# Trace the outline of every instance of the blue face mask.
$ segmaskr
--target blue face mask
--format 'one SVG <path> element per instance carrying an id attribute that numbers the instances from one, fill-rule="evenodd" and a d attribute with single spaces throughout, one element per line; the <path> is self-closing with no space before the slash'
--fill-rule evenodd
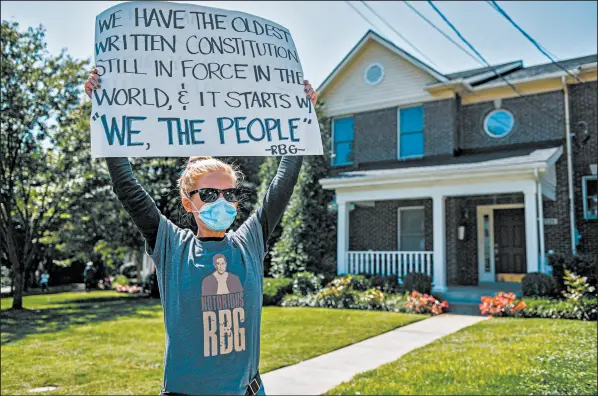
<path id="1" fill-rule="evenodd" d="M 200 220 L 209 228 L 216 231 L 224 231 L 230 227 L 233 223 L 237 214 L 237 211 L 234 205 L 230 203 L 223 198 L 219 198 L 217 201 L 204 204 L 197 213 Z"/>

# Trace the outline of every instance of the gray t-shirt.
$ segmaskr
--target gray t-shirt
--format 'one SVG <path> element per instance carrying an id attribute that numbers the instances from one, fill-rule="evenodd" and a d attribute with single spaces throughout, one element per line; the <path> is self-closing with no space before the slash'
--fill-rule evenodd
<path id="1" fill-rule="evenodd" d="M 259 372 L 260 328 L 263 282 L 263 260 L 266 248 L 265 243 L 280 220 L 292 194 L 300 172 L 302 157 L 286 157 L 282 158 L 277 172 L 263 198 L 262 206 L 234 232 L 228 232 L 223 240 L 210 241 L 197 238 L 191 230 L 179 228 L 162 215 L 153 200 L 133 176 L 131 165 L 127 158 L 106 158 L 115 193 L 146 241 L 146 250 L 152 257 L 157 266 L 162 305 L 165 316 L 166 342 L 163 394 L 173 393 L 188 394 L 245 394 L 249 381 Z M 263 388 L 258 394 L 264 394 Z"/>
<path id="2" fill-rule="evenodd" d="M 238 230 L 228 232 L 222 241 L 202 241 L 189 230 L 180 228 L 161 215 L 154 251 L 147 249 L 156 265 L 161 299 L 165 320 L 166 341 L 164 379 L 163 391 L 191 394 L 245 394 L 248 384 L 259 368 L 260 332 L 263 292 L 263 258 L 265 253 L 262 228 L 255 213 Z M 262 388 L 258 394 L 266 394 Z"/>

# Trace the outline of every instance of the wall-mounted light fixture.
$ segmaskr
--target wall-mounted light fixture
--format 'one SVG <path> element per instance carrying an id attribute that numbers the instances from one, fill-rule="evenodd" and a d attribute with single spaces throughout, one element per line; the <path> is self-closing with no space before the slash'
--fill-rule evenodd
<path id="1" fill-rule="evenodd" d="M 461 215 L 461 219 L 459 225 L 457 229 L 457 234 L 458 240 L 462 241 L 465 240 L 466 236 L 466 229 L 469 217 L 469 215 L 467 209 L 463 209 Z"/>

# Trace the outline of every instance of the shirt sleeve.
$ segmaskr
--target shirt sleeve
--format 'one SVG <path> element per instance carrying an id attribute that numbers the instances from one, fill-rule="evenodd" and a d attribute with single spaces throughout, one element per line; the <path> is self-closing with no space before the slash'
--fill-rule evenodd
<path id="1" fill-rule="evenodd" d="M 278 170 L 269 187 L 265 195 L 261 206 L 257 212 L 257 218 L 261 225 L 263 236 L 264 249 L 266 249 L 267 242 L 273 231 L 279 222 L 289 202 L 298 179 L 303 160 L 303 156 L 283 156 L 279 165 Z"/>
<path id="2" fill-rule="evenodd" d="M 182 230 L 164 216 L 160 214 L 159 219 L 159 226 L 156 235 L 155 244 L 150 250 L 148 244 L 146 244 L 146 252 L 151 258 L 155 264 L 160 273 L 164 267 L 164 263 L 168 261 L 172 256 L 174 247 L 173 245 L 182 239 L 180 236 Z"/>
<path id="3" fill-rule="evenodd" d="M 155 246 L 161 214 L 154 201 L 139 183 L 133 175 L 130 162 L 127 158 L 106 158 L 106 161 L 113 185 L 113 190 L 127 212 L 133 220 L 135 224 L 146 240 L 148 254 L 151 253 Z"/>

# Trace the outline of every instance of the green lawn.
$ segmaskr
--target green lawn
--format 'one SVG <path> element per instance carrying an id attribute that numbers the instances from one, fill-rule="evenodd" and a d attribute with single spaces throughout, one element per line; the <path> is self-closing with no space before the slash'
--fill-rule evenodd
<path id="1" fill-rule="evenodd" d="M 435 394 L 468 394 L 517 395 L 542 394 L 565 395 L 597 394 L 597 323 L 570 320 L 494 318 L 477 324 L 445 337 L 410 353 L 398 360 L 357 376 L 352 381 L 342 384 L 331 390 L 328 394 Z"/>
<path id="2" fill-rule="evenodd" d="M 55 385 L 57 390 L 41 394 L 159 394 L 162 382 L 164 342 L 163 316 L 159 301 L 110 292 L 99 292 L 87 293 L 66 293 L 25 297 L 24 306 L 30 310 L 18 314 L 2 311 L 1 345 L 1 394 L 25 394 L 32 388 Z M 427 317 L 423 315 L 409 315 L 385 312 L 308 308 L 265 307 L 263 313 L 262 331 L 261 372 L 265 372 L 319 355 Z M 11 307 L 11 299 L 1 299 L 1 310 Z"/>

